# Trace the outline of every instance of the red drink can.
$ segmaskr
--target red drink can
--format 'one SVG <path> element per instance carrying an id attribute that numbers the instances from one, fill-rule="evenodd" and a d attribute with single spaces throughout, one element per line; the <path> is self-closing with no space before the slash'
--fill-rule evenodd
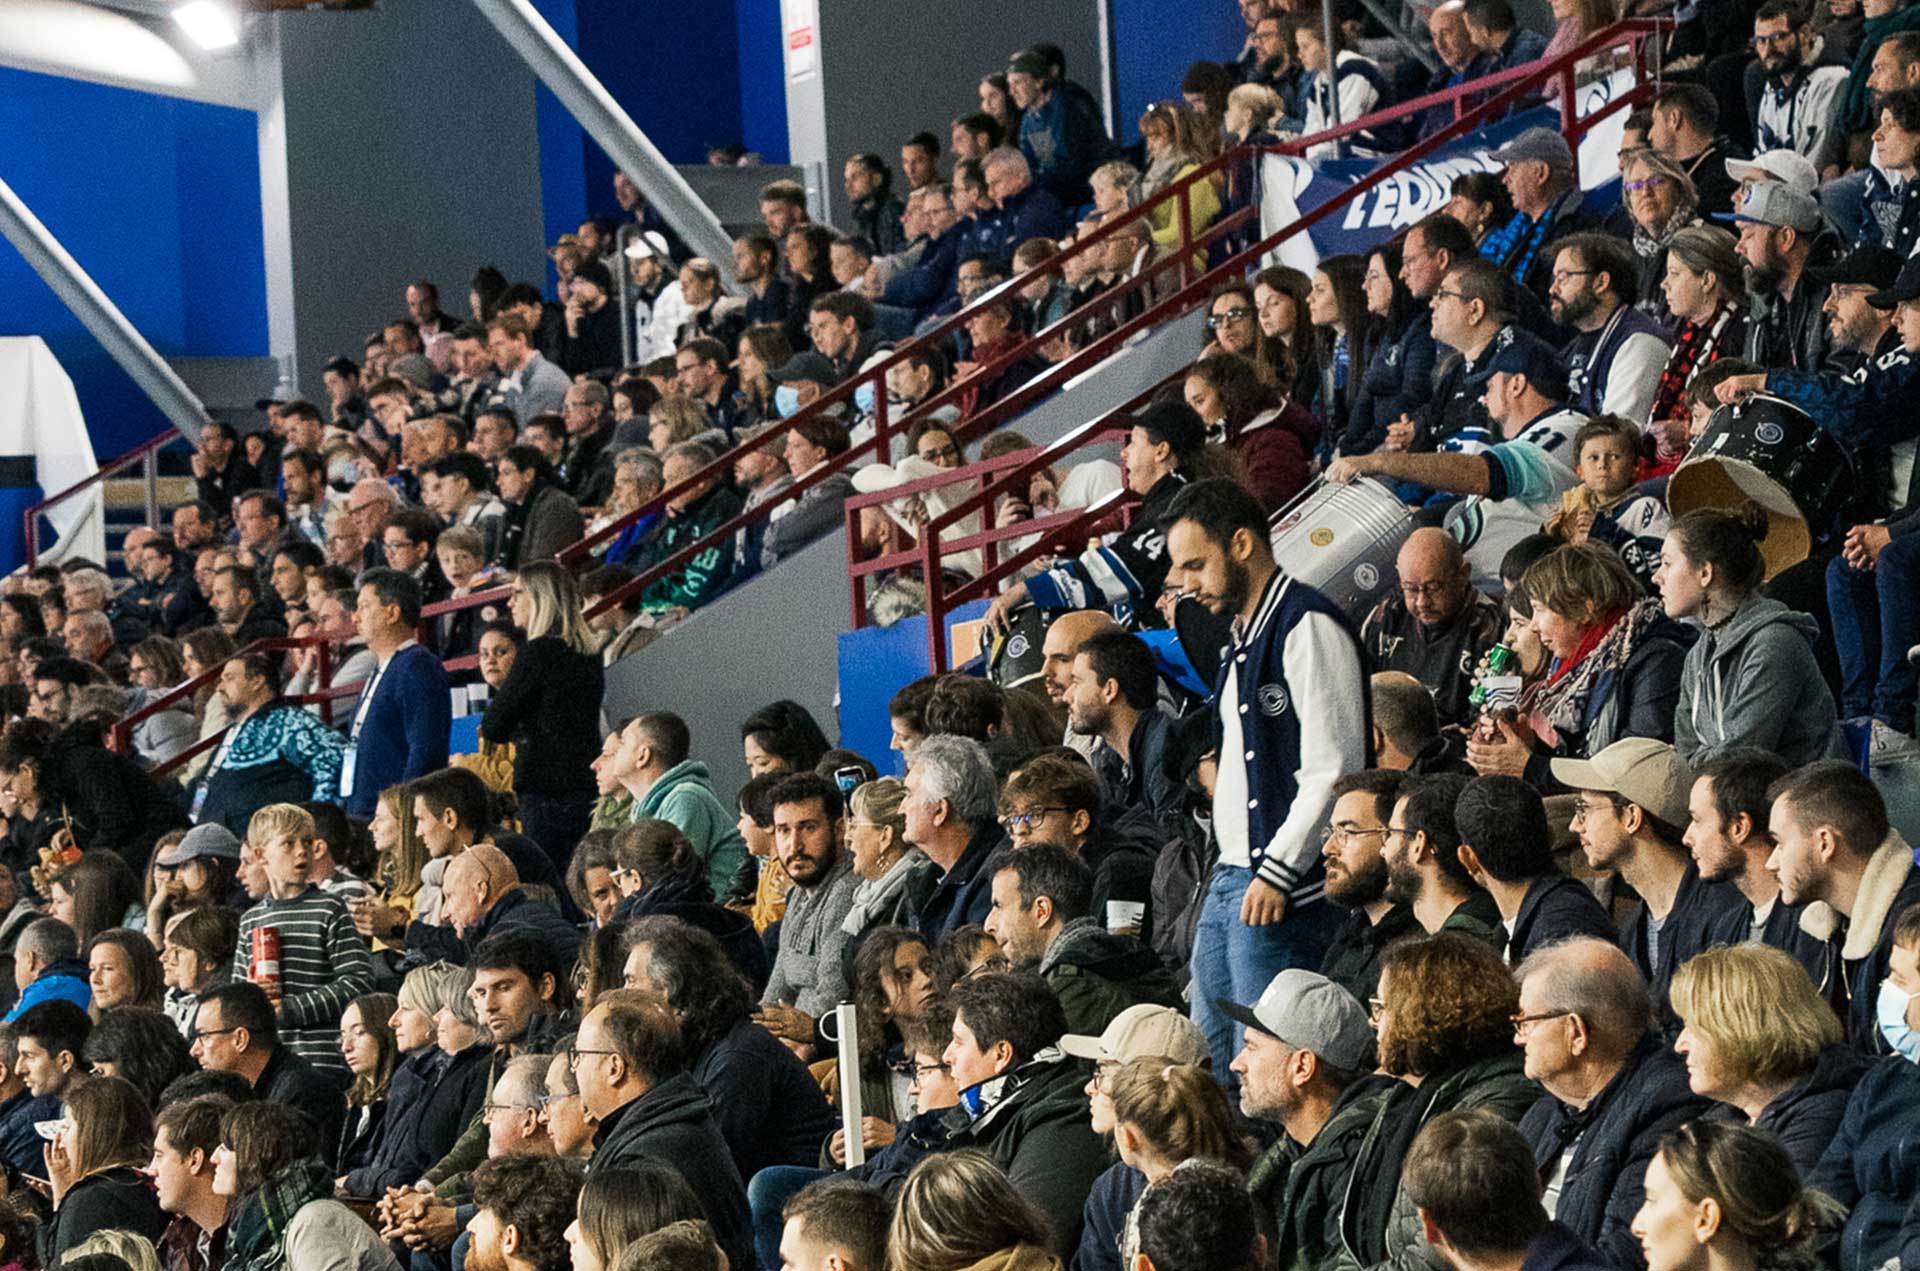
<path id="1" fill-rule="evenodd" d="M 276 927 L 265 926 L 253 929 L 250 939 L 250 978 L 272 997 L 277 999 L 281 994 L 282 977 L 281 968 L 281 934 Z"/>

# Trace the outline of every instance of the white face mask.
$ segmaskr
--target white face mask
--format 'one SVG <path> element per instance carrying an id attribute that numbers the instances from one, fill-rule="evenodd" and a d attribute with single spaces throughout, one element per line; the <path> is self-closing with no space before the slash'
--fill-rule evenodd
<path id="1" fill-rule="evenodd" d="M 1907 1019 L 1908 1008 L 1914 995 L 1904 992 L 1890 978 L 1881 982 L 1876 1005 L 1876 1021 L 1882 1037 L 1893 1051 L 1910 1062 L 1920 1063 L 1920 1033 L 1908 1026 Z"/>

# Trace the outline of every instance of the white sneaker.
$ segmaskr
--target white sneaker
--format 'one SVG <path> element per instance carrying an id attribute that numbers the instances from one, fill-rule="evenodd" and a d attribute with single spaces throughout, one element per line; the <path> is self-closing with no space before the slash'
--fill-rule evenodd
<path id="1" fill-rule="evenodd" d="M 1920 742 L 1912 736 L 1900 732 L 1876 717 L 1871 724 L 1868 752 L 1869 766 L 1880 766 L 1920 759 Z"/>

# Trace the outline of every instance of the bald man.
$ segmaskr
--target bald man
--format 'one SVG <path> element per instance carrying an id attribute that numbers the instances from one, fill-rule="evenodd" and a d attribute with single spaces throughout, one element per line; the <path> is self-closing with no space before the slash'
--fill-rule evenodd
<path id="1" fill-rule="evenodd" d="M 1545 1200 L 1551 1215 L 1618 1269 L 1645 1268 L 1643 1250 L 1629 1227 L 1644 1198 L 1644 1175 L 1661 1139 L 1687 1121 L 1706 1114 L 1712 1105 L 1691 1091 L 1686 1060 L 1650 1028 L 1650 991 L 1632 961 L 1614 943 L 1591 937 L 1574 937 L 1530 953 L 1514 971 L 1521 988 L 1514 1038 L 1524 1053 L 1524 1073 L 1547 1091 L 1519 1122 L 1547 1186 Z"/>
<path id="2" fill-rule="evenodd" d="M 1122 631 L 1123 627 L 1107 613 L 1099 610 L 1079 610 L 1063 613 L 1049 625 L 1043 645 L 1042 682 L 1049 700 L 1064 711 L 1072 678 L 1073 662 L 1082 644 L 1092 636 Z M 1101 743 L 1098 736 L 1078 734 L 1069 726 L 1064 734 L 1063 743 L 1091 759 Z"/>
<path id="3" fill-rule="evenodd" d="M 1468 29 L 1464 0 L 1447 0 L 1432 10 L 1428 20 L 1428 30 L 1435 50 L 1444 66 L 1433 74 L 1425 91 L 1429 93 L 1438 92 L 1489 75 L 1500 68 L 1498 55 L 1480 50 Z M 1426 122 L 1422 135 L 1453 121 L 1453 105 L 1449 103 L 1431 109 L 1426 115 Z M 1469 98 L 1471 104 L 1479 99 Z"/>
<path id="4" fill-rule="evenodd" d="M 1374 747 L 1379 767 L 1423 776 L 1444 773 L 1475 775 L 1441 731 L 1432 695 L 1417 679 L 1403 671 L 1377 671 L 1371 678 Z"/>
<path id="5" fill-rule="evenodd" d="M 449 861 L 442 883 L 442 918 L 454 929 L 466 951 L 474 950 L 488 937 L 510 931 L 532 934 L 548 941 L 565 964 L 571 964 L 582 942 L 582 934 L 562 917 L 554 900 L 535 897 L 521 886 L 517 870 L 505 852 L 492 844 L 480 843 L 469 847 Z"/>
<path id="6" fill-rule="evenodd" d="M 1399 589 L 1382 599 L 1363 625 L 1361 637 L 1375 670 L 1403 670 L 1424 685 L 1433 696 L 1440 726 L 1467 724 L 1472 675 L 1481 657 L 1505 628 L 1499 606 L 1472 587 L 1471 572 L 1460 543 L 1444 529 L 1431 527 L 1415 530 L 1396 556 Z"/>

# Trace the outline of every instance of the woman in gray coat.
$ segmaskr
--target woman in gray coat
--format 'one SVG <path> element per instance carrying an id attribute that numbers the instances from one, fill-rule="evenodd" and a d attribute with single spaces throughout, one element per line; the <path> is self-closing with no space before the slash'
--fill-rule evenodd
<path id="1" fill-rule="evenodd" d="M 1842 753 L 1835 703 L 1815 659 L 1813 644 L 1820 630 L 1816 620 L 1758 592 L 1766 571 L 1758 543 L 1767 535 L 1766 514 L 1750 504 L 1743 511 L 1700 509 L 1679 517 L 1666 538 L 1655 578 L 1668 617 L 1698 622 L 1705 630 L 1683 662 L 1674 730 L 1676 750 L 1696 768 L 1734 747 L 1756 747 L 1776 753 L 1794 767 Z"/>

